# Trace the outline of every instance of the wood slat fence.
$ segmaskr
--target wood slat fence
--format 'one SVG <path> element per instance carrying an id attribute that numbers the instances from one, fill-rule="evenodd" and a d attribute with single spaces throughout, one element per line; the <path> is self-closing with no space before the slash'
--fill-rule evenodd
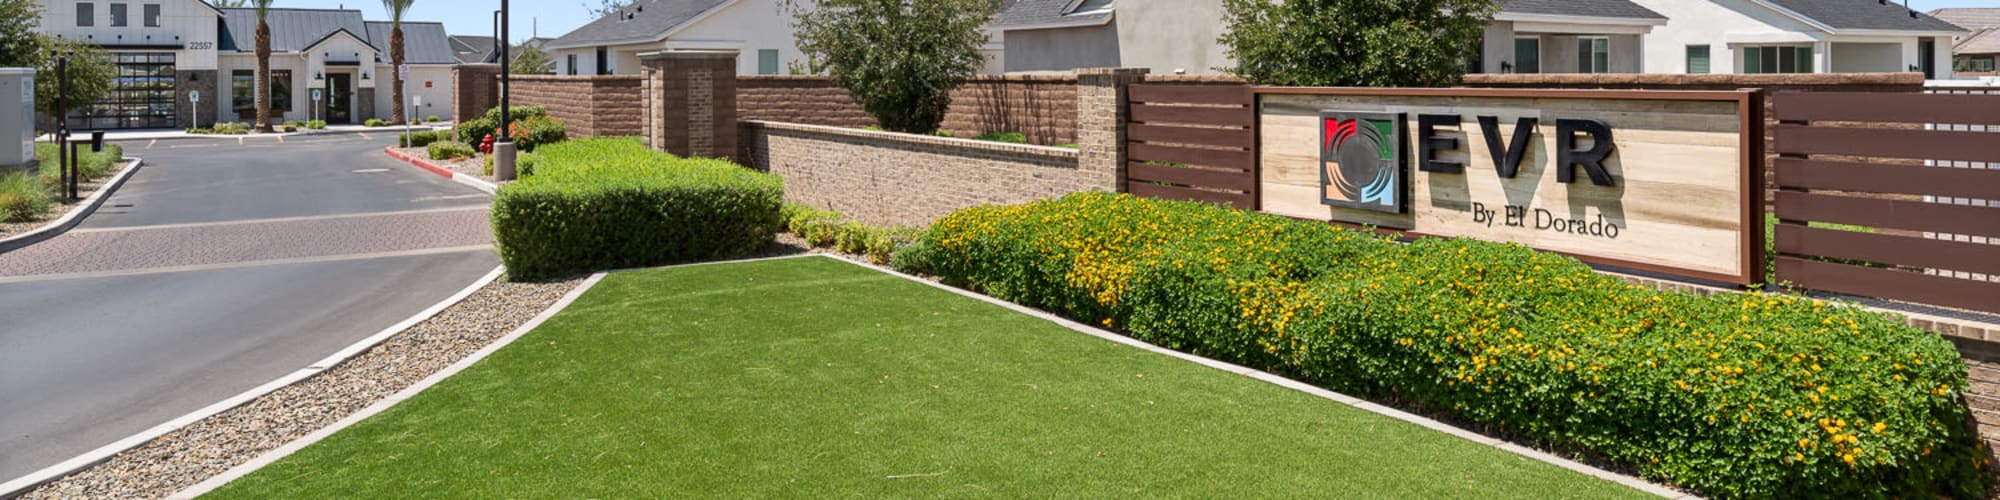
<path id="1" fill-rule="evenodd" d="M 1773 110 L 1780 124 L 1773 130 L 1776 184 L 1776 277 L 1808 289 L 1996 313 L 2000 313 L 2000 201 L 2000 136 L 2000 95 L 1781 92 L 1774 97 Z"/>
<path id="2" fill-rule="evenodd" d="M 1127 192 L 1137 195 L 1167 199 L 1209 202 L 1246 210 L 1258 210 L 1257 142 L 1255 96 L 1249 85 L 1135 84 L 1129 90 L 1130 117 L 1127 124 Z"/>

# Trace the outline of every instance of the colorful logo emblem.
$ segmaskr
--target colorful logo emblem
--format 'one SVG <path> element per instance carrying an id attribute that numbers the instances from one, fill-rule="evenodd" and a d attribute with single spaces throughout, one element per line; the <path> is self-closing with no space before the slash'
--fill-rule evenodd
<path id="1" fill-rule="evenodd" d="M 1405 213 L 1404 197 L 1408 187 L 1402 152 L 1404 116 L 1399 114 L 1324 112 L 1321 116 L 1321 176 L 1324 205 L 1397 214 Z"/>

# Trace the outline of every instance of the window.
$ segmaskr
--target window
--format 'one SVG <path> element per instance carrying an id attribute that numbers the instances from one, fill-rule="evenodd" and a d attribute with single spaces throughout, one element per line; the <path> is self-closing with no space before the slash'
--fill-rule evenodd
<path id="1" fill-rule="evenodd" d="M 1711 73 L 1711 50 L 1709 45 L 1691 45 L 1686 48 L 1687 70 L 1687 74 L 1706 74 Z"/>
<path id="2" fill-rule="evenodd" d="M 1515 43 L 1515 73 L 1529 74 L 1540 73 L 1540 38 L 1516 38 Z"/>
<path id="3" fill-rule="evenodd" d="M 161 4 L 146 4 L 143 6 L 144 24 L 147 27 L 152 27 L 156 28 L 161 26 Z"/>
<path id="4" fill-rule="evenodd" d="M 76 7 L 76 18 L 78 27 L 90 27 L 94 26 L 94 4 L 86 2 L 79 2 Z"/>
<path id="5" fill-rule="evenodd" d="M 255 70 L 234 70 L 232 74 L 231 84 L 232 100 L 232 109 L 240 113 L 255 111 Z M 290 70 L 272 69 L 271 74 L 271 107 L 274 112 L 289 112 L 292 108 L 292 86 Z"/>
<path id="6" fill-rule="evenodd" d="M 1813 72 L 1813 47 L 1800 47 L 1755 46 L 1744 48 L 1743 74 L 1793 74 Z"/>
<path id="7" fill-rule="evenodd" d="M 758 74 L 763 75 L 775 75 L 779 74 L 779 50 L 764 49 L 758 51 Z"/>
<path id="8" fill-rule="evenodd" d="M 578 57 L 574 54 L 570 54 L 566 56 L 567 75 L 574 76 L 578 74 L 577 63 L 578 65 Z"/>
<path id="9" fill-rule="evenodd" d="M 1995 59 L 1991 58 L 1986 58 L 1982 59 L 1974 59 L 1970 60 L 1970 67 L 1973 72 L 1991 72 L 1995 70 Z"/>
<path id="10" fill-rule="evenodd" d="M 110 3 L 110 26 L 115 27 L 124 27 L 128 26 L 127 19 L 128 21 L 127 13 L 128 14 L 127 4 L 121 3 Z"/>
<path id="11" fill-rule="evenodd" d="M 175 54 L 171 52 L 121 52 L 110 54 L 116 75 L 107 94 L 101 99 L 69 114 L 69 121 L 74 129 L 88 129 L 170 128 L 176 126 L 176 85 Z"/>
<path id="12" fill-rule="evenodd" d="M 607 47 L 598 47 L 596 50 L 596 75 L 608 75 L 612 74 L 610 66 L 608 51 Z"/>
<path id="13" fill-rule="evenodd" d="M 1579 50 L 1578 73 L 1607 73 L 1609 57 L 1609 39 L 1602 37 L 1578 37 L 1578 44 Z"/>

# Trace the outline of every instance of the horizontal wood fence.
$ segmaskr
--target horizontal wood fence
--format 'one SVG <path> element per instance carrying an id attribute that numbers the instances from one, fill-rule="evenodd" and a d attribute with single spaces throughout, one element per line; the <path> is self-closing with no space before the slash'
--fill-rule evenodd
<path id="1" fill-rule="evenodd" d="M 1247 85 L 1135 84 L 1129 88 L 1130 117 L 1127 125 L 1127 192 L 1137 195 L 1167 199 L 1210 202 L 1246 210 L 1258 210 L 1257 145 L 1255 94 Z"/>
<path id="2" fill-rule="evenodd" d="M 1780 124 L 1773 130 L 1777 192 L 1775 197 L 1777 278 L 1809 289 L 1988 312 L 2000 312 L 2000 201 L 2000 129 L 2000 95 L 1782 92 L 1776 95 L 1772 108 Z"/>

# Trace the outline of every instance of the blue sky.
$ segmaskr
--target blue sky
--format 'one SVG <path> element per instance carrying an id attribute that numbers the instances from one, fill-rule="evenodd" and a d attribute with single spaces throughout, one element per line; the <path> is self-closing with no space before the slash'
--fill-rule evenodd
<path id="1" fill-rule="evenodd" d="M 512 35 L 517 41 L 530 37 L 538 21 L 541 36 L 553 38 L 591 21 L 583 0 L 512 0 Z M 418 0 L 407 19 L 421 21 L 442 21 L 450 33 L 466 35 L 489 35 L 492 30 L 491 12 L 498 9 L 499 0 Z M 277 6 L 300 8 L 335 8 L 343 6 L 361 9 L 369 20 L 388 19 L 379 1 L 363 0 L 277 0 Z M 1911 0 L 1912 7 L 1923 11 L 1952 7 L 2000 7 L 2000 0 Z M 590 5 L 597 5 L 597 0 L 589 0 Z"/>

